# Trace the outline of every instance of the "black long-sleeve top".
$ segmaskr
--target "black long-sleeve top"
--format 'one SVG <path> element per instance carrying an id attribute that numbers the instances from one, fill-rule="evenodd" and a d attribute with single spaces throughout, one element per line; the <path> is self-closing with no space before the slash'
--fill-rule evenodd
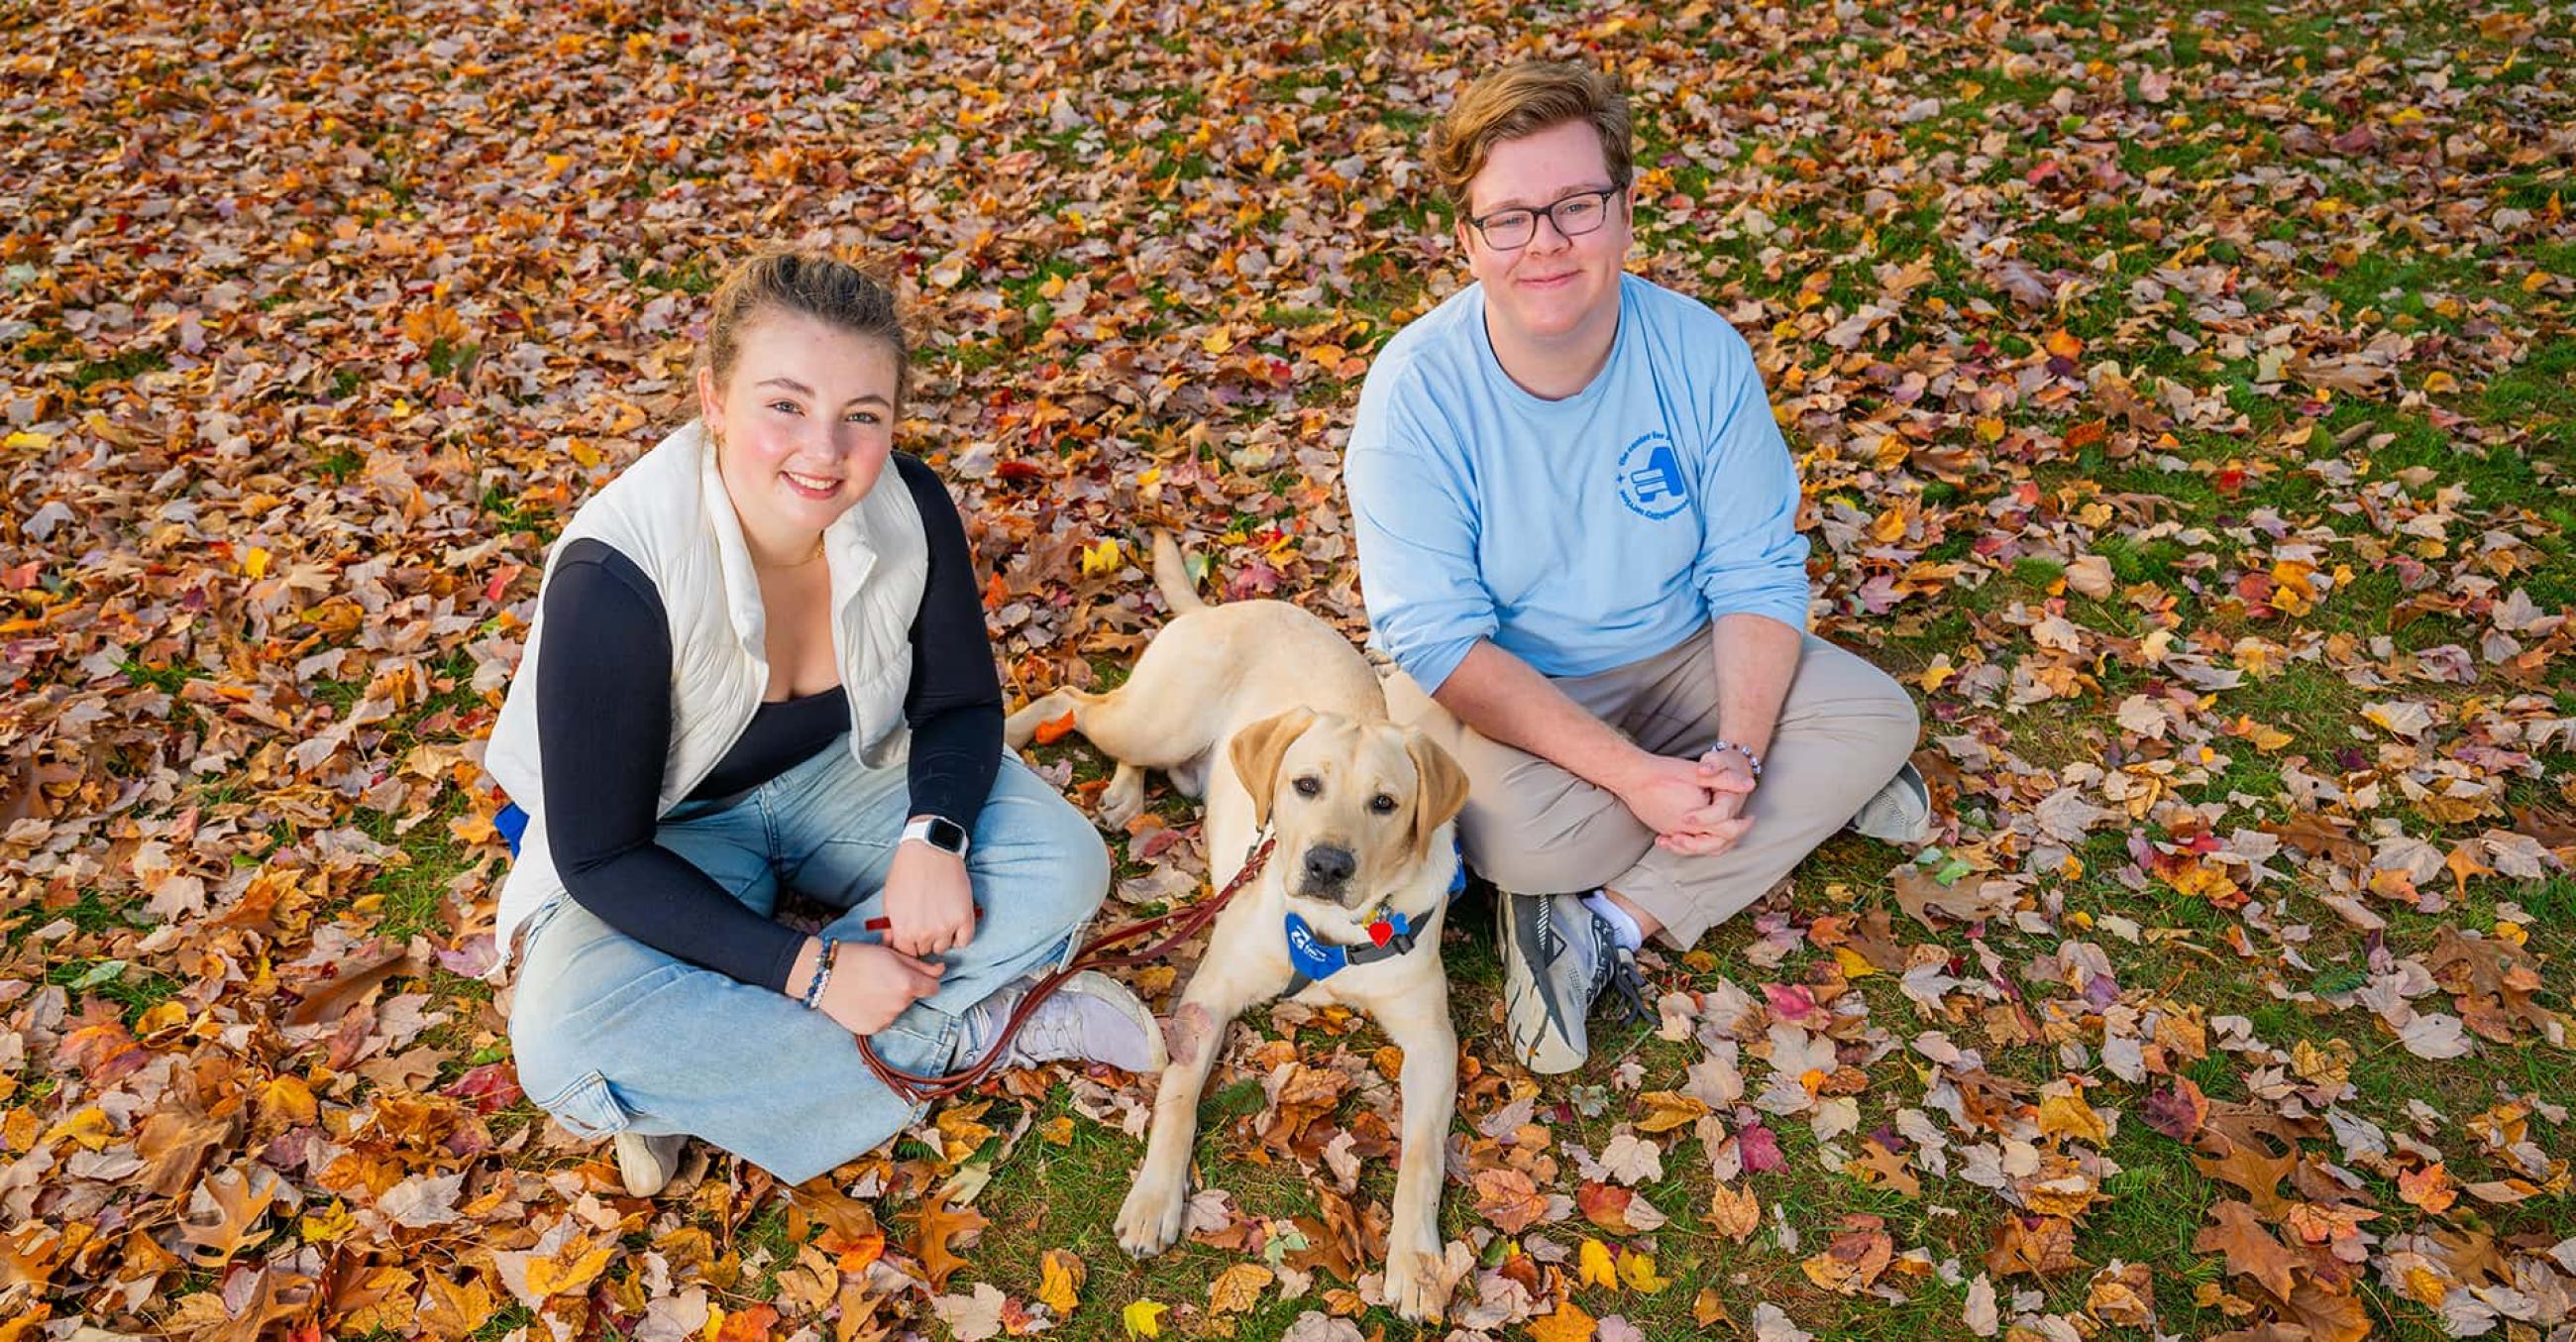
<path id="1" fill-rule="evenodd" d="M 688 860 L 653 842 L 672 723 L 672 650 L 661 596 L 635 561 L 603 542 L 583 538 L 566 547 L 542 594 L 548 654 L 539 661 L 537 714 L 548 843 L 558 873 L 574 901 L 613 927 L 657 949 L 752 984 L 783 990 L 803 936 L 749 909 Z M 907 774 L 912 813 L 943 816 L 972 831 L 999 765 L 1003 705 L 970 551 L 955 505 L 928 466 L 901 453 L 891 460 L 925 525 L 928 555 L 926 587 L 910 633 L 913 662 L 904 707 L 912 738 Z M 818 694 L 765 703 L 691 799 L 724 798 L 758 786 L 832 746 L 850 726 L 846 694 L 839 686 Z"/>

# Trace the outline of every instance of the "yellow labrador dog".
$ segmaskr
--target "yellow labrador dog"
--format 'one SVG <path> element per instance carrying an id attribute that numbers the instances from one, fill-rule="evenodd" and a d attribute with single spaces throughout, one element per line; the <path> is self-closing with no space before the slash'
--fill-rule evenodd
<path id="1" fill-rule="evenodd" d="M 1451 827 L 1467 796 L 1463 770 L 1429 738 L 1388 721 L 1381 689 L 1365 660 L 1341 634 L 1293 604 L 1268 600 L 1206 606 L 1191 591 L 1176 544 L 1156 536 L 1155 578 L 1177 615 L 1153 641 L 1125 686 L 1103 694 L 1061 688 L 1011 715 L 1005 734 L 1015 750 L 1042 724 L 1072 713 L 1076 729 L 1119 764 L 1101 799 L 1102 816 L 1121 825 L 1142 807 L 1144 768 L 1162 768 L 1184 792 L 1204 792 L 1211 876 L 1220 889 L 1240 868 L 1265 828 L 1277 838 L 1273 856 L 1216 921 L 1208 947 L 1169 1026 L 1172 1059 L 1161 1079 L 1143 1165 L 1116 1221 L 1121 1246 L 1141 1257 L 1168 1249 L 1182 1229 L 1198 1102 L 1231 1021 L 1243 1008 L 1289 993 L 1303 1003 L 1340 1002 L 1369 1014 L 1401 1050 L 1401 1147 L 1385 1282 L 1387 1300 L 1408 1320 L 1428 1319 L 1441 1308 L 1438 1209 L 1459 1059 L 1437 944 L 1458 865 Z"/>

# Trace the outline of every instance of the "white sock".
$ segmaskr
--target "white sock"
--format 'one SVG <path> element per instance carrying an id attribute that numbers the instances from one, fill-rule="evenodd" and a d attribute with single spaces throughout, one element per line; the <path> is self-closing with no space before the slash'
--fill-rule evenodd
<path id="1" fill-rule="evenodd" d="M 1621 947 L 1633 953 L 1641 948 L 1643 937 L 1642 930 L 1631 915 L 1608 898 L 1601 890 L 1583 896 L 1582 903 L 1609 923 Z"/>

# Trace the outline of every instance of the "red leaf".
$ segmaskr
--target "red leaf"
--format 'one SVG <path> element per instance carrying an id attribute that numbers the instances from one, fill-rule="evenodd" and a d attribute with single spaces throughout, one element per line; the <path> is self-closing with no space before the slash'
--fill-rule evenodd
<path id="1" fill-rule="evenodd" d="M 523 1093 L 515 1077 L 515 1066 L 507 1061 L 485 1064 L 471 1069 L 448 1087 L 444 1093 L 469 1101 L 479 1114 L 490 1115 L 517 1102 Z"/>
<path id="2" fill-rule="evenodd" d="M 1747 1171 L 1757 1173 L 1775 1171 L 1785 1166 L 1785 1160 L 1779 1148 L 1775 1134 L 1762 1123 L 1754 1123 L 1739 1129 L 1737 1136 L 1742 1164 Z"/>

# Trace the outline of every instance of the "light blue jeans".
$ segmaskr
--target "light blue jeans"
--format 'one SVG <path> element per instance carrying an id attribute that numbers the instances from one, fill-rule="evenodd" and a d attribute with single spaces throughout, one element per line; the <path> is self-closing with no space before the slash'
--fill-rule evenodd
<path id="1" fill-rule="evenodd" d="M 790 997 L 672 957 L 613 929 L 561 894 L 530 917 L 521 950 L 510 1029 L 521 1086 L 540 1107 L 577 1135 L 688 1133 L 749 1160 L 789 1183 L 800 1182 L 874 1149 L 922 1115 L 865 1068 L 849 1031 Z M 1106 892 L 1111 867 L 1102 840 L 1087 818 L 1012 757 L 1005 757 L 974 829 L 967 862 L 980 919 L 971 943 L 949 955 L 940 988 L 870 1038 L 881 1059 L 917 1074 L 948 1071 L 966 1009 L 1022 975 L 1063 963 Z M 683 803 L 660 823 L 655 842 L 691 861 L 736 898 L 765 916 L 774 914 L 782 885 L 843 911 L 825 930 L 844 941 L 879 940 L 861 925 L 881 912 L 883 882 L 910 805 L 904 768 L 869 769 L 852 756 L 845 739 L 749 793 L 722 803 Z"/>

